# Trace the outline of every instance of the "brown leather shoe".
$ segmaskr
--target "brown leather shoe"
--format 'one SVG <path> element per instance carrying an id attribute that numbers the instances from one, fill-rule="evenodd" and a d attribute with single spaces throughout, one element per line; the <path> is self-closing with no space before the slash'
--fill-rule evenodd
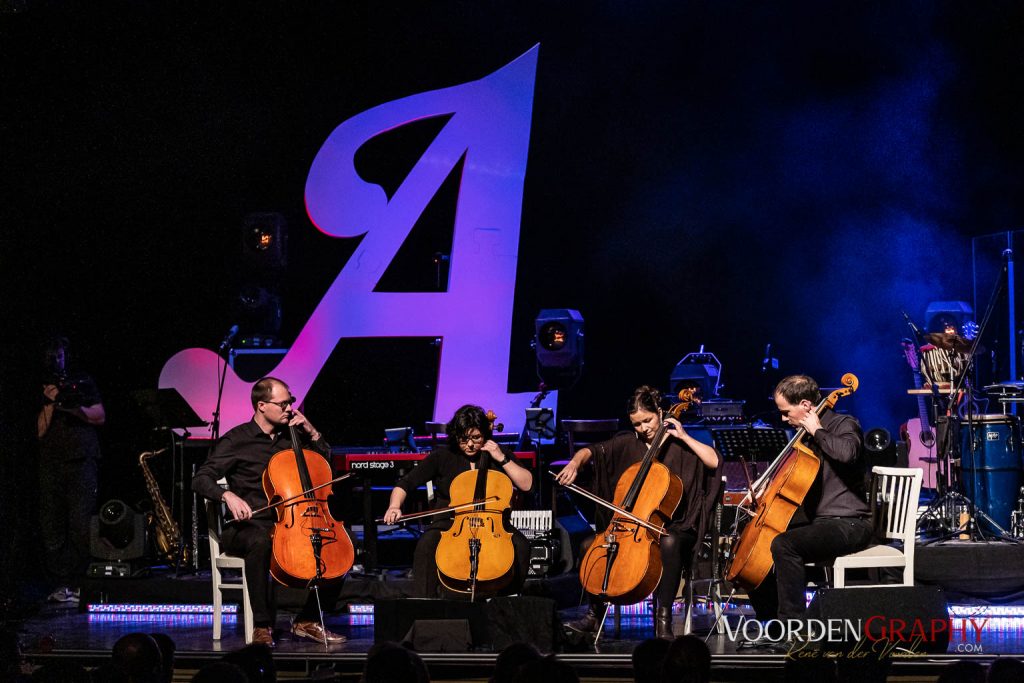
<path id="1" fill-rule="evenodd" d="M 315 621 L 303 621 L 293 623 L 292 630 L 293 635 L 322 643 L 324 642 L 337 644 L 347 642 L 347 637 L 324 629 L 320 623 Z"/>
<path id="2" fill-rule="evenodd" d="M 253 643 L 266 645 L 270 648 L 274 648 L 276 644 L 273 638 L 272 627 L 256 627 L 253 629 L 252 640 Z"/>

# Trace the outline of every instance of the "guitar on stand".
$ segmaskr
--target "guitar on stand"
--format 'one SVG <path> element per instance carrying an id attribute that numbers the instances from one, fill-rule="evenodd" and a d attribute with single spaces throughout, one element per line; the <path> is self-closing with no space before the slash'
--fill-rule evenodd
<path id="1" fill-rule="evenodd" d="M 928 417 L 928 409 L 924 395 L 916 394 L 918 409 L 917 416 L 908 420 L 901 428 L 904 438 L 909 443 L 908 468 L 920 467 L 924 474 L 921 487 L 935 489 L 935 466 L 937 462 L 936 437 Z M 923 385 L 916 345 L 912 340 L 904 339 L 901 343 L 908 364 L 913 372 L 915 390 L 923 390 Z"/>

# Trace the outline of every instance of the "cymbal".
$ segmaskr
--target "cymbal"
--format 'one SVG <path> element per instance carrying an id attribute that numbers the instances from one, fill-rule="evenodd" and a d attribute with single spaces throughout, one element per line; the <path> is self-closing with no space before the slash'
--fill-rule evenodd
<path id="1" fill-rule="evenodd" d="M 967 339 L 955 334 L 934 333 L 924 335 L 925 340 L 939 348 L 964 353 L 969 353 L 972 345 Z"/>

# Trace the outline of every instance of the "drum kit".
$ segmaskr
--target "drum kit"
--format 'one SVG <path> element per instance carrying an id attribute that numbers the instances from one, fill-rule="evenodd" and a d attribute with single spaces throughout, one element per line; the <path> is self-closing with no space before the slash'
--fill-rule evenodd
<path id="1" fill-rule="evenodd" d="M 1024 537 L 1024 452 L 1020 422 L 1014 410 L 1016 403 L 1024 403 L 1024 382 L 1007 382 L 983 387 L 986 395 L 1001 405 L 1002 413 L 980 413 L 977 406 L 989 403 L 971 395 L 971 387 L 965 376 L 970 370 L 972 343 L 955 334 L 936 333 L 923 336 L 920 352 L 920 371 L 926 382 L 925 387 L 911 393 L 927 393 L 932 399 L 938 437 L 936 495 L 928 509 L 919 519 L 919 531 L 932 542 L 958 536 L 975 540 L 1016 540 Z"/>

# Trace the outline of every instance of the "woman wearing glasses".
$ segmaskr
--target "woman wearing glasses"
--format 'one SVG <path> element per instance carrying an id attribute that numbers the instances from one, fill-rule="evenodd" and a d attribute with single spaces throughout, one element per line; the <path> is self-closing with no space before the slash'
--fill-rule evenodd
<path id="1" fill-rule="evenodd" d="M 517 489 L 528 492 L 534 481 L 530 471 L 519 465 L 511 451 L 501 447 L 492 440 L 492 425 L 481 407 L 466 405 L 458 409 L 446 427 L 447 443 L 433 450 L 408 474 L 399 480 L 391 493 L 389 506 L 384 516 L 385 523 L 394 524 L 402 518 L 401 507 L 410 492 L 432 480 L 435 493 L 434 510 L 450 506 L 450 487 L 453 479 L 460 474 L 480 467 L 485 457 L 490 460 L 489 467 L 507 475 Z M 443 515 L 425 529 L 416 546 L 413 564 L 414 590 L 416 597 L 440 598 L 442 588 L 436 570 L 435 551 L 441 539 L 441 532 L 450 526 L 451 515 Z M 512 537 L 515 553 L 516 575 L 507 592 L 518 592 L 529 570 L 530 548 L 528 540 L 517 529 Z"/>

